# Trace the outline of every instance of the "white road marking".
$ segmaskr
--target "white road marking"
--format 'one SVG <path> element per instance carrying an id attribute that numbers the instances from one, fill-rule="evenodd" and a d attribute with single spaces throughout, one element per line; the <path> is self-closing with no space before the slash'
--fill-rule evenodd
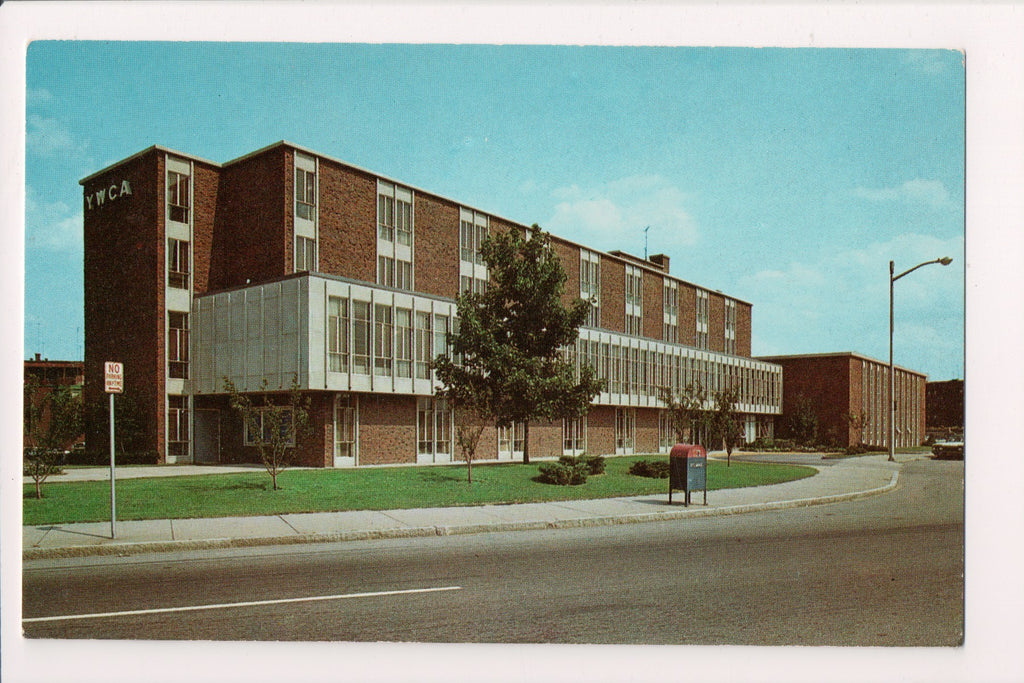
<path id="1" fill-rule="evenodd" d="M 441 587 L 371 592 L 283 599 L 189 606 L 84 614 L 29 618 L 23 618 L 22 623 L 115 617 L 205 610 L 307 602 L 401 595 L 446 591 L 461 590 L 460 586 Z"/>

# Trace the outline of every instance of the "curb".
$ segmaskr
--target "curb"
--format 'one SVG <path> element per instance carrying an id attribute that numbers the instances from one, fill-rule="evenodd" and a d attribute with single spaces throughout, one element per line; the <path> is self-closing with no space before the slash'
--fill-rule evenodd
<path id="1" fill-rule="evenodd" d="M 893 490 L 898 486 L 899 470 L 893 472 L 888 484 L 868 490 L 802 499 L 738 505 L 720 508 L 689 507 L 682 510 L 596 517 L 587 517 L 555 521 L 529 521 L 482 524 L 396 528 L 378 530 L 304 534 L 269 537 L 208 539 L 191 541 L 163 541 L 49 548 L 31 548 L 23 550 L 22 561 L 103 556 L 123 557 L 151 553 L 287 545 L 458 535 L 552 529 L 579 528 L 668 521 L 696 517 L 727 516 L 762 511 L 790 509 L 850 501 L 882 494 Z"/>

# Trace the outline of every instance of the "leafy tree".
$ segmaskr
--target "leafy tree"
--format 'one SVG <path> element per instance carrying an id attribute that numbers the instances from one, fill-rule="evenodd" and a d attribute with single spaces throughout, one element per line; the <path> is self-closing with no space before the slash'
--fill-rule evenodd
<path id="1" fill-rule="evenodd" d="M 115 439 L 115 451 L 119 461 L 133 453 L 138 454 L 143 450 L 142 446 L 146 433 L 142 411 L 139 404 L 131 394 L 126 393 L 116 396 L 115 417 L 116 422 Z M 87 438 L 90 454 L 87 462 L 94 462 L 93 458 L 99 458 L 99 462 L 103 462 L 103 454 L 109 455 L 109 402 L 105 394 L 102 400 L 93 402 L 86 408 L 92 428 Z"/>
<path id="2" fill-rule="evenodd" d="M 250 441 L 257 449 L 261 461 L 272 480 L 274 490 L 278 490 L 277 476 L 290 465 L 295 449 L 301 438 L 310 434 L 309 413 L 310 399 L 302 396 L 295 376 L 286 398 L 282 401 L 269 393 L 267 379 L 263 380 L 261 387 L 261 398 L 256 405 L 248 395 L 240 393 L 231 380 L 224 377 L 224 387 L 229 396 L 230 405 L 241 416 Z"/>
<path id="3" fill-rule="evenodd" d="M 34 478 L 36 498 L 42 498 L 42 483 L 52 474 L 59 473 L 61 469 L 59 459 L 65 447 L 83 432 L 84 414 L 81 392 L 67 385 L 56 386 L 47 391 L 43 390 L 37 377 L 31 376 L 24 382 L 24 418 L 23 435 L 24 439 L 23 466 L 24 475 Z"/>
<path id="4" fill-rule="evenodd" d="M 794 407 L 787 419 L 788 431 L 796 441 L 802 445 L 813 445 L 817 438 L 818 430 L 818 419 L 814 404 L 811 400 L 802 394 L 797 396 L 794 402 Z"/>
<path id="5" fill-rule="evenodd" d="M 866 428 L 868 420 L 866 414 L 861 414 L 851 411 L 845 414 L 844 418 L 847 423 L 849 428 L 853 430 L 856 436 L 857 442 L 854 447 L 860 448 L 863 444 L 864 429 Z"/>
<path id="6" fill-rule="evenodd" d="M 710 431 L 716 441 L 720 440 L 723 444 L 727 453 L 727 466 L 731 466 L 731 453 L 742 437 L 742 425 L 740 416 L 736 409 L 740 396 L 740 389 L 736 385 L 714 393 L 714 410 L 710 415 Z"/>
<path id="7" fill-rule="evenodd" d="M 710 414 L 708 410 L 709 397 L 701 382 L 697 381 L 689 384 L 674 395 L 669 387 L 660 387 L 659 392 L 659 398 L 669 411 L 672 418 L 673 427 L 678 443 L 692 442 L 698 439 L 697 435 L 702 432 L 710 435 Z"/>
<path id="8" fill-rule="evenodd" d="M 579 326 L 584 322 L 590 303 L 578 298 L 567 308 L 561 301 L 566 276 L 558 257 L 550 248 L 549 237 L 535 224 L 529 229 L 527 239 L 515 229 L 485 239 L 480 252 L 489 269 L 489 283 L 484 294 L 465 293 L 458 301 L 459 331 L 450 335 L 452 357 L 438 356 L 433 366 L 446 391 L 471 394 L 478 399 L 482 414 L 494 417 L 497 427 L 508 427 L 517 422 L 524 423 L 524 462 L 529 463 L 529 427 L 532 420 L 576 419 L 586 413 L 602 385 L 591 368 L 584 366 L 577 372 L 573 364 L 561 358 L 560 349 L 576 343 Z"/>

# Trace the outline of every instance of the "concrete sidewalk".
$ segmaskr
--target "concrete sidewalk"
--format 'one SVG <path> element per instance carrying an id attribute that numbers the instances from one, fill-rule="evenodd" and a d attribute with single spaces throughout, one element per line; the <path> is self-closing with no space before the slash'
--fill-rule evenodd
<path id="1" fill-rule="evenodd" d="M 816 476 L 781 484 L 708 492 L 708 506 L 703 505 L 703 492 L 691 494 L 691 506 L 683 507 L 684 492 L 673 492 L 673 504 L 668 506 L 667 481 L 665 494 L 605 499 L 465 507 L 293 514 L 252 517 L 130 521 L 117 521 L 115 539 L 110 539 L 110 522 L 23 527 L 23 556 L 24 560 L 95 555 L 131 555 L 152 552 L 442 535 L 625 524 L 798 507 L 843 501 L 883 493 L 896 488 L 900 463 L 926 456 L 916 455 L 899 456 L 896 463 L 887 462 L 885 454 L 832 461 L 821 465 Z"/>

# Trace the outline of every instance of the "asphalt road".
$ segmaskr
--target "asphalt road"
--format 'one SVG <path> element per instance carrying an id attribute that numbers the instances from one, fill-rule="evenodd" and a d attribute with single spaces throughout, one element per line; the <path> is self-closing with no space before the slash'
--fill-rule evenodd
<path id="1" fill-rule="evenodd" d="M 905 464 L 897 491 L 849 503 L 746 515 L 607 527 L 113 558 L 28 562 L 23 569 L 23 629 L 30 638 L 295 640 L 542 643 L 668 643 L 792 645 L 956 645 L 963 639 L 963 463 L 924 460 Z"/>

